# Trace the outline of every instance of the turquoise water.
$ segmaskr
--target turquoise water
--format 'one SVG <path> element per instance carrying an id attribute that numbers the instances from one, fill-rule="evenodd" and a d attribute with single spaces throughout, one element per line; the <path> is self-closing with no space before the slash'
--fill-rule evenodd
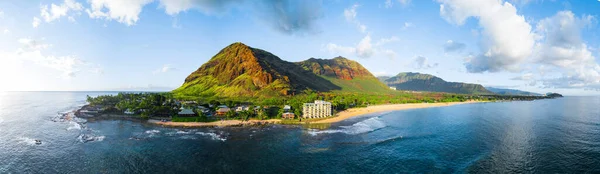
<path id="1" fill-rule="evenodd" d="M 159 127 L 135 121 L 117 120 L 89 122 L 83 119 L 63 120 L 58 116 L 85 104 L 85 95 L 108 94 L 101 92 L 5 92 L 0 94 L 0 173 L 423 173 L 427 172 L 444 173 L 506 173 L 510 172 L 539 173 L 568 173 L 579 172 L 596 173 L 600 171 L 600 97 L 567 97 L 559 99 L 515 102 L 467 104 L 445 107 L 378 113 L 355 118 L 331 125 L 328 129 L 320 130 L 296 126 L 275 125 L 264 127 L 236 128 L 205 128 L 191 129 Z M 34 139 L 42 140 L 44 144 L 36 145 Z"/>

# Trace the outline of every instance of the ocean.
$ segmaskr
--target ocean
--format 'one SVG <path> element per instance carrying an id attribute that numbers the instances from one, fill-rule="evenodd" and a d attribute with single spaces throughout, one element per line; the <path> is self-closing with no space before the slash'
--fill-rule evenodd
<path id="1" fill-rule="evenodd" d="M 85 104 L 86 95 L 116 94 L 109 92 L 0 92 L 0 173 L 596 173 L 600 171 L 600 97 L 568 97 L 546 100 L 467 104 L 444 107 L 384 112 L 365 115 L 329 125 L 298 126 L 292 125 L 271 125 L 263 127 L 199 128 L 192 129 L 159 127 L 139 121 L 125 120 L 90 121 L 83 119 L 64 119 L 59 116 Z M 36 144 L 34 140 L 41 140 L 42 144 Z"/>

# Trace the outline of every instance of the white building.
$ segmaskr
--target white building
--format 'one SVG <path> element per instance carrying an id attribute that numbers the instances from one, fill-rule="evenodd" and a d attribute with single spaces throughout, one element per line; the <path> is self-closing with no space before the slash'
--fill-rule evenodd
<path id="1" fill-rule="evenodd" d="M 318 100 L 317 100 L 313 103 L 304 103 L 303 108 L 303 117 L 306 118 L 321 118 L 325 117 L 332 116 L 332 104 L 329 102 Z"/>
<path id="2" fill-rule="evenodd" d="M 392 90 L 397 90 L 396 87 L 388 87 Z"/>

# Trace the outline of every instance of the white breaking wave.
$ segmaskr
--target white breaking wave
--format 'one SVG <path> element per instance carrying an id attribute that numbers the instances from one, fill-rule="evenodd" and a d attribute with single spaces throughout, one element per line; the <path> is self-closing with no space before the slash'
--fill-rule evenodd
<path id="1" fill-rule="evenodd" d="M 386 127 L 386 124 L 378 117 L 373 117 L 354 124 L 349 126 L 340 126 L 341 129 L 324 130 L 320 131 L 312 129 L 307 132 L 310 134 L 314 136 L 320 134 L 342 133 L 353 135 L 355 135 L 369 132 Z"/>
<path id="2" fill-rule="evenodd" d="M 36 143 L 35 139 L 30 138 L 26 137 L 19 137 L 18 139 L 20 144 L 24 144 L 32 146 L 32 145 L 36 145 Z"/>
<path id="3" fill-rule="evenodd" d="M 98 136 L 83 134 L 81 134 L 78 138 L 78 140 L 82 143 L 94 142 L 95 140 L 96 142 L 103 141 L 105 138 L 105 136 Z"/>
<path id="4" fill-rule="evenodd" d="M 223 142 L 227 140 L 227 139 L 222 137 L 219 135 L 215 133 L 210 133 L 200 132 L 196 132 L 196 134 L 204 136 L 207 136 L 214 140 L 220 141 L 224 141 Z"/>
<path id="5" fill-rule="evenodd" d="M 66 129 L 69 130 L 81 130 L 82 128 L 82 127 L 79 123 L 71 121 L 69 123 L 70 126 Z"/>
<path id="6" fill-rule="evenodd" d="M 144 132 L 147 134 L 156 134 L 161 132 L 158 130 L 148 130 Z"/>

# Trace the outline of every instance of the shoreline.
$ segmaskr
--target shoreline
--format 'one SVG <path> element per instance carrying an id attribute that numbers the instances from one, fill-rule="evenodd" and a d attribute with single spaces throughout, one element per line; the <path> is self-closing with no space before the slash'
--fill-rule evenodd
<path id="1" fill-rule="evenodd" d="M 411 109 L 429 108 L 436 107 L 441 107 L 457 105 L 462 104 L 483 103 L 488 101 L 467 101 L 463 102 L 456 102 L 434 103 L 422 103 L 400 104 L 393 104 L 379 105 L 369 106 L 365 108 L 353 108 L 337 113 L 335 117 L 328 118 L 323 120 L 316 121 L 310 123 L 334 123 L 342 121 L 348 119 L 365 115 L 379 112 L 404 110 Z"/>
<path id="2" fill-rule="evenodd" d="M 450 106 L 462 104 L 483 103 L 488 101 L 466 101 L 464 102 L 457 102 L 435 103 L 423 103 L 401 104 L 393 104 L 379 105 L 369 106 L 365 108 L 353 108 L 337 113 L 335 117 L 327 118 L 323 120 L 299 122 L 298 125 L 305 124 L 320 124 L 335 123 L 352 118 L 362 116 L 368 114 L 380 112 L 413 109 L 440 107 Z M 252 126 L 270 124 L 278 124 L 283 121 L 280 119 L 258 120 L 239 121 L 241 120 L 229 120 L 209 122 L 175 122 L 167 121 L 163 122 L 155 119 L 151 119 L 146 122 L 148 123 L 165 126 L 180 127 L 216 127 L 239 126 Z"/>
<path id="3" fill-rule="evenodd" d="M 250 120 L 246 121 L 236 120 L 225 120 L 221 121 L 205 122 L 179 122 L 165 121 L 165 122 L 158 120 L 154 119 L 151 119 L 147 120 L 147 124 L 148 123 L 165 126 L 180 127 L 216 127 L 239 126 L 255 126 L 271 124 L 277 124 L 281 122 L 283 120 L 278 119 L 260 120 Z"/>

